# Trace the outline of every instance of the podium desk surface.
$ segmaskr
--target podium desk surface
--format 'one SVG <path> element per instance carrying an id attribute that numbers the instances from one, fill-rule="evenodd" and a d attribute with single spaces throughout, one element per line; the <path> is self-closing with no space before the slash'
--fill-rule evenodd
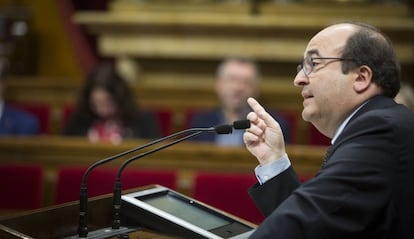
<path id="1" fill-rule="evenodd" d="M 4 216 L 0 218 L 0 238 L 5 239 L 29 238 L 46 239 L 60 238 L 77 235 L 77 230 L 79 219 L 79 203 L 77 201 L 24 212 L 8 216 Z M 112 194 L 108 194 L 89 199 L 88 206 L 88 215 L 89 213 L 88 227 L 90 232 L 102 228 L 109 227 L 111 223 L 112 213 Z M 130 238 L 167 239 L 176 237 L 165 235 L 144 228 L 135 232 L 129 233 Z M 139 190 L 143 190 L 148 187 L 140 187 L 142 188 L 126 190 L 126 192 L 131 192 Z"/>
<path id="2" fill-rule="evenodd" d="M 76 201 L 67 203 L 20 213 L 13 215 L 0 217 L 0 238 L 5 239 L 29 239 L 33 238 L 40 239 L 49 239 L 68 238 L 73 236 L 77 236 L 77 231 L 79 223 L 79 202 Z M 88 201 L 88 227 L 89 235 L 101 235 L 95 233 L 111 227 L 113 217 L 112 213 L 113 193 L 91 198 Z M 188 229 L 181 226 L 178 223 L 176 227 L 171 227 L 167 230 L 162 226 L 157 225 L 153 226 L 149 225 L 145 226 L 143 221 L 126 222 L 126 219 L 120 226 L 124 228 L 132 226 L 132 229 L 137 228 L 138 231 L 128 232 L 129 238 L 167 239 L 172 238 L 183 238 L 176 236 L 185 235 L 199 235 L 196 233 L 187 233 Z M 252 228 L 258 226 L 247 221 L 206 204 L 202 204 L 206 207 L 228 218 Z M 149 185 L 147 186 L 126 190 L 122 194 L 128 194 L 143 191 L 147 191 L 161 186 L 159 185 Z M 197 238 L 204 238 L 201 233 Z M 158 222 L 167 222 L 163 219 Z M 189 198 L 192 202 L 194 199 Z M 120 238 L 118 237 L 109 237 L 112 238 Z M 137 209 L 137 213 L 141 212 Z M 169 190 L 168 188 L 161 187 Z"/>

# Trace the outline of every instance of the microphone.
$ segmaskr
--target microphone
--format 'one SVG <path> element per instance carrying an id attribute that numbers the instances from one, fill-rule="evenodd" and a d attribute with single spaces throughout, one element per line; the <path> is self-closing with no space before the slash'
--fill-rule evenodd
<path id="1" fill-rule="evenodd" d="M 193 137 L 204 132 L 215 132 L 219 134 L 227 134 L 232 133 L 232 125 L 218 125 L 218 126 L 207 128 L 192 128 L 181 131 L 175 133 L 153 141 L 143 145 L 126 151 L 109 157 L 98 161 L 91 165 L 85 172 L 83 176 L 80 188 L 79 212 L 78 238 L 83 238 L 87 237 L 88 233 L 88 228 L 87 224 L 88 216 L 88 202 L 87 181 L 88 177 L 92 170 L 98 166 L 109 162 L 118 158 L 122 157 L 126 155 L 146 148 L 158 143 L 187 134 L 192 133 L 176 143 L 180 142 L 188 138 Z"/>
<path id="2" fill-rule="evenodd" d="M 113 200 L 113 218 L 112 229 L 119 229 L 121 224 L 120 215 L 122 187 L 121 184 L 121 176 L 123 171 L 128 164 L 134 161 L 161 150 L 198 135 L 203 133 L 199 131 L 186 136 L 174 141 L 151 150 L 132 157 L 126 160 L 120 167 L 118 171 L 114 187 Z M 233 125 L 222 125 L 214 127 L 214 131 L 219 134 L 228 134 L 232 133 L 232 128 L 239 129 L 245 129 L 250 127 L 250 120 L 240 120 L 233 122 Z"/>
<path id="3" fill-rule="evenodd" d="M 237 120 L 239 121 L 234 121 L 233 124 L 234 129 L 245 129 L 250 128 L 251 124 L 252 123 L 248 120 Z"/>

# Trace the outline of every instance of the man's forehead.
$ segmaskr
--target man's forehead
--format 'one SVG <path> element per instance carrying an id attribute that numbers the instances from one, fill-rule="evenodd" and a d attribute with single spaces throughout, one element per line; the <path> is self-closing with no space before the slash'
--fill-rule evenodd
<path id="1" fill-rule="evenodd" d="M 336 54 L 340 54 L 347 40 L 356 30 L 354 25 L 350 24 L 339 24 L 337 25 L 329 26 L 321 31 L 312 38 L 309 43 L 306 50 L 305 55 L 315 55 Z"/>

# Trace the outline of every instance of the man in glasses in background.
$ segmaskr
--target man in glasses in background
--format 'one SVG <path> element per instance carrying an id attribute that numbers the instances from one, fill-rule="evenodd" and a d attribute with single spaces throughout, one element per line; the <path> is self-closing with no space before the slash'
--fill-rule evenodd
<path id="1" fill-rule="evenodd" d="M 414 113 L 402 106 L 395 103 L 393 99 L 400 88 L 400 67 L 391 44 L 387 37 L 370 25 L 359 23 L 342 23 L 327 27 L 313 37 L 306 48 L 303 61 L 299 66 L 293 85 L 302 88 L 303 106 L 302 116 L 304 120 L 310 122 L 323 134 L 331 138 L 332 144 L 318 174 L 312 179 L 301 186 L 286 153 L 282 133 L 279 126 L 255 99 L 249 97 L 248 102 L 253 110 L 247 117 L 253 124 L 244 134 L 244 141 L 248 150 L 258 159 L 259 165 L 255 170 L 259 182 L 250 189 L 249 193 L 266 218 L 250 238 L 288 239 L 309 238 L 321 239 L 326 238 L 361 238 L 365 239 L 392 238 L 414 238 Z"/>
<path id="2" fill-rule="evenodd" d="M 230 124 L 237 120 L 245 118 L 250 109 L 246 101 L 250 97 L 258 97 L 260 92 L 260 82 L 261 74 L 259 65 L 252 59 L 246 57 L 234 56 L 225 59 L 217 66 L 216 79 L 214 85 L 214 89 L 219 101 L 219 105 L 210 110 L 195 113 L 191 120 L 191 128 L 204 127 L 210 127 L 213 125 Z M 243 137 L 244 130 L 235 130 L 232 134 L 228 135 L 212 134 L 202 134 L 192 139 L 196 141 L 213 142 L 221 146 L 244 146 Z M 272 116 L 278 121 L 283 132 L 285 142 L 290 144 L 290 126 L 288 121 L 280 114 L 276 112 L 271 112 Z"/>

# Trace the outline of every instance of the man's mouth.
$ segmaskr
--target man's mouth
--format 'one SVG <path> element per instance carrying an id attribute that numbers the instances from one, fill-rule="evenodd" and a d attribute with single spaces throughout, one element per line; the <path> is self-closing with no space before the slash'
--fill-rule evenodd
<path id="1" fill-rule="evenodd" d="M 309 92 L 302 92 L 301 94 L 304 99 L 305 100 L 311 98 L 313 98 L 313 94 L 312 96 Z"/>

